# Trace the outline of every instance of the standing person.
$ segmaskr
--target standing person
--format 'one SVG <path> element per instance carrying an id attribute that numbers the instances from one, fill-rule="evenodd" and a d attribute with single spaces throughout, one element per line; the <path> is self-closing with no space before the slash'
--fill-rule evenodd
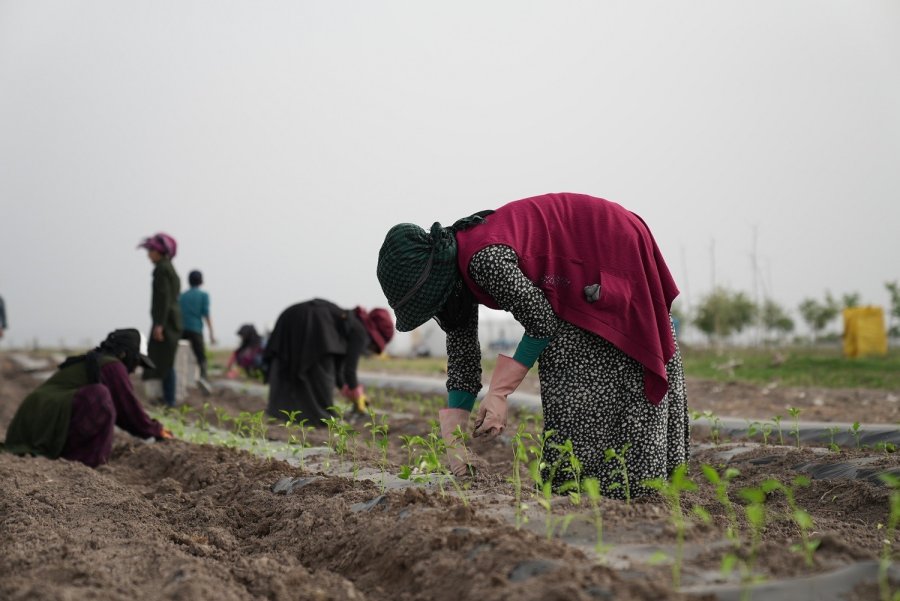
<path id="1" fill-rule="evenodd" d="M 580 194 L 562 193 L 527 198 L 467 217 L 446 228 L 435 222 L 428 233 L 414 224 L 399 224 L 388 231 L 379 255 L 376 275 L 396 315 L 398 331 L 410 331 L 434 317 L 447 335 L 449 406 L 438 413 L 443 436 L 451 447 L 450 466 L 456 476 L 469 471 L 470 456 L 453 438 L 458 427 L 465 429 L 481 383 L 481 353 L 478 338 L 478 304 L 509 311 L 526 330 L 512 358 L 501 354 L 475 420 L 474 436 L 500 434 L 507 424 L 507 399 L 538 359 L 545 432 L 550 433 L 544 460 L 557 488 L 567 479 L 556 446 L 571 440 L 575 455 L 582 464 L 582 477 L 597 477 L 607 496 L 623 496 L 624 486 L 618 466 L 605 461 L 605 450 L 612 449 L 624 454 L 631 483 L 667 476 L 689 457 L 689 423 L 683 368 L 668 313 L 678 290 L 648 227 L 640 217 L 613 202 Z M 648 490 L 638 484 L 631 486 L 631 495 L 645 494 Z"/>
<path id="2" fill-rule="evenodd" d="M 110 456 L 115 425 L 137 437 L 163 439 L 171 438 L 173 434 L 147 415 L 136 396 L 129 375 L 139 365 L 153 369 L 153 361 L 140 353 L 140 333 L 135 329 L 120 329 L 111 332 L 99 346 L 86 354 L 67 358 L 53 375 L 27 396 L 17 410 L 7 429 L 4 450 L 18 454 L 26 454 L 79 461 L 91 467 L 107 463 Z"/>
<path id="3" fill-rule="evenodd" d="M 145 370 L 143 376 L 145 380 L 154 379 L 162 379 L 163 399 L 164 404 L 174 408 L 176 401 L 176 377 L 174 362 L 182 330 L 182 321 L 179 303 L 180 279 L 171 262 L 177 251 L 177 244 L 174 238 L 164 233 L 158 233 L 141 242 L 138 248 L 145 248 L 149 259 L 153 264 L 151 309 L 152 327 L 147 353 L 157 368 Z"/>
<path id="4" fill-rule="evenodd" d="M 182 338 L 187 339 L 190 343 L 200 371 L 200 377 L 197 382 L 202 391 L 208 395 L 211 391 L 211 387 L 208 382 L 207 363 L 203 332 L 203 321 L 205 320 L 209 330 L 210 344 L 215 345 L 213 328 L 209 314 L 210 301 L 208 293 L 200 289 L 203 283 L 203 277 L 201 271 L 193 270 L 189 273 L 188 280 L 190 288 L 179 296 L 179 304 L 182 315 L 183 325 Z"/>
<path id="5" fill-rule="evenodd" d="M 353 310 L 342 309 L 328 300 L 314 299 L 290 306 L 281 313 L 265 346 L 265 356 L 268 364 L 269 398 L 267 413 L 273 417 L 284 418 L 282 411 L 301 410 L 301 419 L 307 419 L 311 425 L 322 427 L 322 420 L 334 417 L 328 410 L 333 404 L 333 396 L 336 386 L 353 406 L 355 412 L 364 414 L 367 410 L 365 392 L 357 377 L 359 357 L 365 353 L 381 353 L 393 336 L 394 330 L 393 322 L 387 310 L 378 307 L 369 312 L 359 306 Z"/>
<path id="6" fill-rule="evenodd" d="M 3 338 L 4 332 L 8 327 L 5 305 L 3 298 L 0 295 L 0 338 Z"/>

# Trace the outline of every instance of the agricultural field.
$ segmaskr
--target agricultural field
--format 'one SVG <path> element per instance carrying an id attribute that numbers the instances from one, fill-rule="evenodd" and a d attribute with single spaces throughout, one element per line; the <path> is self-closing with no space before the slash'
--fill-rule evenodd
<path id="1" fill-rule="evenodd" d="M 539 476 L 540 413 L 521 405 L 501 438 L 472 441 L 479 468 L 475 478 L 455 480 L 441 472 L 441 444 L 434 423 L 443 396 L 399 389 L 369 387 L 372 415 L 334 419 L 319 429 L 286 415 L 282 421 L 264 418 L 264 390 L 257 382 L 218 382 L 209 398 L 193 392 L 179 410 L 150 409 L 177 434 L 178 440 L 150 444 L 118 432 L 111 463 L 95 470 L 74 463 L 0 454 L 0 599 L 237 599 L 481 600 L 836 599 L 859 601 L 900 598 L 900 574 L 894 566 L 897 527 L 900 522 L 900 462 L 897 457 L 900 386 L 893 380 L 896 356 L 859 372 L 859 364 L 833 363 L 828 385 L 791 379 L 830 357 L 697 355 L 686 357 L 695 427 L 691 463 L 649 498 L 622 500 L 602 499 L 589 481 L 561 496 L 549 494 Z M 0 355 L 0 430 L 4 431 L 20 401 L 38 381 Z M 371 359 L 361 368 L 368 372 L 404 372 L 441 378 L 440 360 L 406 363 Z M 530 375 L 522 390 L 537 394 L 537 381 Z M 559 465 L 578 480 L 576 465 Z"/>

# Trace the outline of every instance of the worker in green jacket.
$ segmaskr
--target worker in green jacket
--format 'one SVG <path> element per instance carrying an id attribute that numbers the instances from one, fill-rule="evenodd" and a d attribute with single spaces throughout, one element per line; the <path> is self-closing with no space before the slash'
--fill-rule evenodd
<path id="1" fill-rule="evenodd" d="M 137 247 L 146 249 L 148 257 L 153 264 L 151 314 L 153 324 L 148 345 L 148 355 L 156 366 L 155 370 L 151 369 L 145 370 L 143 376 L 144 380 L 155 379 L 162 379 L 163 401 L 169 407 L 175 407 L 176 377 L 174 363 L 179 341 L 182 335 L 183 326 L 179 302 L 180 290 L 180 279 L 172 263 L 177 251 L 177 244 L 174 238 L 164 233 L 159 233 L 145 239 Z"/>
<path id="2" fill-rule="evenodd" d="M 140 353 L 140 333 L 135 329 L 114 330 L 98 347 L 87 353 L 67 358 L 53 375 L 27 396 L 17 410 L 7 430 L 3 450 L 22 455 L 35 455 L 79 461 L 91 467 L 107 463 L 111 453 L 115 425 L 138 438 L 172 439 L 172 433 L 147 415 L 136 396 L 129 375 L 138 367 L 153 368 L 152 360 Z"/>

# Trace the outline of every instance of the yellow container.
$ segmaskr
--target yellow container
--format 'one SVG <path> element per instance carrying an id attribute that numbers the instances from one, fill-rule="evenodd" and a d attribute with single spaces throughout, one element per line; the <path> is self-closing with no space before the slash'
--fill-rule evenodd
<path id="1" fill-rule="evenodd" d="M 843 340 L 843 352 L 846 357 L 858 357 L 870 355 L 887 355 L 887 336 L 883 308 L 878 306 L 850 307 L 843 310 L 844 329 Z"/>

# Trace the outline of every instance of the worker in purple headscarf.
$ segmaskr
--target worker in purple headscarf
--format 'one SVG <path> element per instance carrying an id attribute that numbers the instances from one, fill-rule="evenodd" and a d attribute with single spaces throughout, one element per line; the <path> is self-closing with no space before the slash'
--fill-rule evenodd
<path id="1" fill-rule="evenodd" d="M 164 233 L 158 233 L 143 240 L 138 247 L 146 249 L 148 257 L 155 266 L 153 271 L 151 313 L 153 323 L 148 348 L 148 355 L 157 368 L 144 371 L 144 379 L 162 379 L 163 401 L 169 407 L 175 406 L 176 376 L 174 368 L 174 361 L 183 327 L 179 303 L 180 287 L 180 279 L 171 262 L 177 252 L 177 244 L 174 238 Z"/>

